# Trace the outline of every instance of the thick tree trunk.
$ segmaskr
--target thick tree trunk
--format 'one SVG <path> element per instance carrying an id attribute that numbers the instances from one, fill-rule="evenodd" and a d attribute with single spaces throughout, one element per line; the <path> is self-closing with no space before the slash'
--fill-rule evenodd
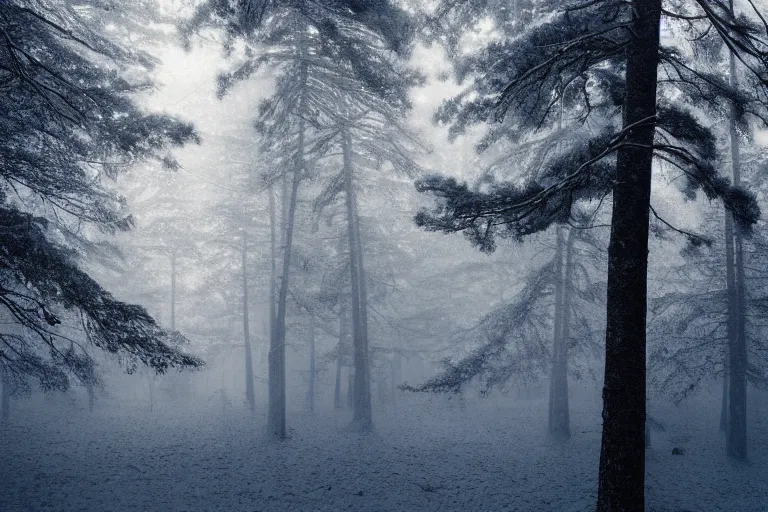
<path id="1" fill-rule="evenodd" d="M 309 379 L 308 384 L 308 393 L 307 398 L 308 410 L 314 413 L 315 384 L 316 376 L 316 365 L 315 358 L 316 360 L 315 345 L 315 321 L 314 316 L 311 316 L 309 333 L 310 343 Z"/>
<path id="2" fill-rule="evenodd" d="M 729 289 L 729 315 L 732 319 L 733 332 L 729 332 L 729 406 L 727 437 L 727 452 L 730 457 L 743 461 L 747 456 L 747 431 L 746 427 L 747 405 L 746 375 L 747 367 L 747 354 L 745 324 L 745 283 L 743 241 L 739 226 L 733 226 L 733 253 L 731 275 L 728 284 L 733 284 L 733 290 Z M 740 149 L 737 128 L 737 112 L 732 106 L 729 130 L 732 164 L 733 182 L 735 186 L 740 186 Z M 735 57 L 731 52 L 730 57 L 730 82 L 734 88 L 738 86 Z M 732 218 L 729 211 L 725 216 Z M 732 0 L 729 6 L 733 9 Z"/>
<path id="3" fill-rule="evenodd" d="M 603 397 L 603 426 L 601 446 L 597 512 L 632 511 L 642 512 L 644 507 L 646 393 L 646 337 L 648 241 L 652 162 L 655 125 L 661 0 L 632 0 L 631 40 L 627 50 L 626 88 L 623 125 L 627 132 L 624 146 L 618 150 L 616 182 L 613 189 L 613 209 L 608 261 L 606 345 Z"/>
<path id="4" fill-rule="evenodd" d="M 241 250 L 243 309 L 243 327 L 245 358 L 245 389 L 246 399 L 251 411 L 255 411 L 255 397 L 253 371 L 252 350 L 250 338 L 249 315 L 248 274 L 247 276 L 247 231 L 243 229 L 242 247 Z"/>
<path id="5" fill-rule="evenodd" d="M 351 141 L 348 132 L 344 131 L 342 135 L 344 174 L 344 181 L 346 200 L 350 262 L 350 273 L 352 308 L 352 328 L 353 338 L 355 375 L 354 386 L 354 403 L 353 426 L 361 430 L 370 430 L 372 426 L 372 415 L 367 330 L 367 308 L 365 278 L 362 256 L 359 225 L 353 177 Z"/>
<path id="6" fill-rule="evenodd" d="M 567 440 L 570 436 L 568 390 L 567 372 L 568 368 L 568 346 L 570 334 L 569 324 L 570 320 L 573 243 L 575 239 L 574 231 L 570 230 L 566 242 L 563 234 L 565 227 L 559 225 L 557 239 L 556 273 L 557 279 L 556 288 L 556 298 L 555 325 L 559 330 L 554 337 L 550 400 L 549 427 L 549 435 L 556 440 Z M 560 301 L 556 302 L 559 294 Z"/>

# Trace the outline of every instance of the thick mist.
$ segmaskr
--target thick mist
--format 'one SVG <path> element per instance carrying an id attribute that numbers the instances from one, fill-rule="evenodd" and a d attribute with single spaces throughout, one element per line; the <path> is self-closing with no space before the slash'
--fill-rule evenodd
<path id="1" fill-rule="evenodd" d="M 536 0 L 406 1 L 144 0 L 126 3 L 9 0 L 0 4 L 0 511 L 13 511 L 735 511 L 768 511 L 768 271 L 766 227 L 767 9 L 761 2 L 549 2 Z"/>

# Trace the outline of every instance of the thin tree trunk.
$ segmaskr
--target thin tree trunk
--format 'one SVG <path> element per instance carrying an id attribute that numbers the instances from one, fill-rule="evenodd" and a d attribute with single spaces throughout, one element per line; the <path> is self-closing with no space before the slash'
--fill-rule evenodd
<path id="1" fill-rule="evenodd" d="M 255 397 L 253 371 L 252 350 L 250 337 L 249 316 L 248 276 L 247 273 L 247 234 L 246 229 L 243 229 L 242 234 L 241 262 L 242 266 L 243 322 L 244 349 L 245 351 L 245 389 L 246 399 L 251 411 L 255 411 Z"/>
<path id="2" fill-rule="evenodd" d="M 293 184 L 291 188 L 285 234 L 285 245 L 283 249 L 283 258 L 282 273 L 278 293 L 274 335 L 270 352 L 270 366 L 272 370 L 271 375 L 275 384 L 271 389 L 274 394 L 270 397 L 269 418 L 270 433 L 278 439 L 284 439 L 286 435 L 286 390 L 285 359 L 287 297 L 295 213 L 300 175 L 299 166 L 294 171 Z"/>
<path id="3" fill-rule="evenodd" d="M 278 375 L 277 360 L 278 346 L 276 334 L 276 316 L 277 286 L 276 282 L 277 278 L 277 240 L 276 231 L 277 227 L 276 208 L 273 186 L 268 189 L 270 227 L 270 273 L 269 296 L 269 337 L 270 343 L 268 353 L 268 414 L 270 425 L 272 424 L 272 416 L 278 413 L 272 411 L 279 395 L 278 388 Z"/>
<path id="4" fill-rule="evenodd" d="M 94 408 L 95 394 L 94 386 L 93 383 L 89 382 L 86 384 L 86 388 L 88 399 L 88 404 L 89 412 L 93 412 Z"/>
<path id="5" fill-rule="evenodd" d="M 155 376 L 156 375 L 152 374 L 148 376 L 149 388 L 150 411 L 153 411 L 154 405 L 154 396 L 155 380 Z"/>
<path id="6" fill-rule="evenodd" d="M 170 306 L 171 326 L 171 330 L 176 330 L 176 290 L 177 268 L 176 249 L 172 249 L 171 254 L 171 302 Z"/>
<path id="7" fill-rule="evenodd" d="M 563 286 L 564 282 L 563 277 L 564 240 L 562 228 L 558 225 L 556 228 L 556 252 L 553 269 L 555 289 L 554 320 L 550 383 L 549 392 L 548 417 L 548 434 L 552 437 L 556 437 L 555 403 L 556 383 L 556 375 L 558 368 L 559 354 L 561 345 L 562 331 L 562 312 Z"/>
<path id="8" fill-rule="evenodd" d="M 724 358 L 724 369 L 722 387 L 721 409 L 720 414 L 720 432 L 727 432 L 728 424 L 728 382 L 729 378 L 728 365 L 728 360 L 729 344 L 726 342 Z"/>
<path id="9" fill-rule="evenodd" d="M 558 268 L 558 276 L 561 283 L 562 293 L 561 291 L 562 300 L 559 314 L 560 320 L 560 335 L 555 339 L 556 347 L 554 355 L 552 374 L 552 392 L 550 435 L 556 440 L 567 440 L 570 436 L 568 386 L 568 346 L 570 335 L 570 316 L 573 273 L 573 248 L 575 240 L 575 231 L 570 229 L 565 244 L 564 268 Z M 563 240 L 563 235 L 559 234 L 557 239 L 560 244 Z M 568 228 L 561 226 L 557 228 L 561 233 Z M 561 254 L 559 261 L 564 260 Z"/>
<path id="10" fill-rule="evenodd" d="M 339 328 L 339 337 L 335 380 L 334 399 L 334 407 L 338 409 L 342 408 L 341 391 L 341 372 L 343 364 L 343 357 L 348 345 L 349 320 L 348 309 L 348 302 L 345 297 L 341 293 L 340 305 Z"/>
<path id="11" fill-rule="evenodd" d="M 362 255 L 359 225 L 353 178 L 351 141 L 348 132 L 344 131 L 342 135 L 344 174 L 344 182 L 346 198 L 350 262 L 350 273 L 352 308 L 352 318 L 354 353 L 355 379 L 354 386 L 354 404 L 353 425 L 360 430 L 370 430 L 372 426 L 370 379 L 368 352 L 365 276 L 362 264 Z"/>
<path id="12" fill-rule="evenodd" d="M 285 373 L 286 355 L 286 317 L 290 267 L 295 217 L 299 186 L 305 166 L 304 157 L 305 133 L 303 116 L 298 119 L 298 138 L 295 162 L 287 209 L 285 207 L 283 256 L 281 280 L 278 292 L 275 325 L 270 348 L 270 383 L 274 382 L 274 386 L 270 385 L 271 396 L 269 401 L 268 422 L 271 435 L 279 439 L 286 439 L 286 377 Z M 306 109 L 306 98 L 303 91 L 300 100 L 299 110 L 302 114 Z M 306 64 L 303 64 L 301 73 L 302 89 L 306 83 Z"/>
<path id="13" fill-rule="evenodd" d="M 627 132 L 624 146 L 619 149 L 617 156 L 616 182 L 613 188 L 613 214 L 608 255 L 607 312 L 603 401 L 603 424 L 600 460 L 597 511 L 644 511 L 646 392 L 646 346 L 647 278 L 649 216 L 659 54 L 659 39 L 661 0 L 633 0 L 631 5 L 632 17 L 630 42 L 627 51 L 626 88 L 623 127 Z"/>
<path id="14" fill-rule="evenodd" d="M 347 392 L 347 407 L 353 410 L 354 406 L 354 391 L 355 375 L 354 366 L 350 366 L 348 369 Z"/>
<path id="15" fill-rule="evenodd" d="M 310 323 L 310 351 L 309 372 L 308 395 L 308 408 L 310 412 L 314 412 L 314 407 L 316 371 L 316 364 L 315 360 L 316 356 L 315 351 L 315 321 L 314 316 L 311 316 Z"/>
<path id="16" fill-rule="evenodd" d="M 395 352 L 393 360 L 391 364 L 392 378 L 391 376 L 392 392 L 392 403 L 395 404 L 397 400 L 397 395 L 398 387 L 401 383 L 402 367 L 402 357 L 399 350 Z"/>
<path id="17" fill-rule="evenodd" d="M 746 419 L 747 415 L 746 384 L 747 358 L 745 322 L 745 294 L 743 244 L 742 235 L 738 226 L 733 226 L 733 256 L 731 278 L 727 283 L 733 285 L 733 289 L 729 291 L 729 317 L 732 317 L 733 332 L 729 334 L 729 408 L 727 438 L 727 452 L 730 457 L 743 461 L 747 456 L 747 438 Z M 732 163 L 733 182 L 735 186 L 740 186 L 740 150 L 738 134 L 736 125 L 737 117 L 736 109 L 733 105 L 731 109 L 729 132 Z M 729 61 L 730 83 L 735 88 L 738 84 L 735 57 L 731 52 Z M 726 217 L 732 219 L 730 212 L 726 212 Z M 733 1 L 731 0 L 729 8 L 733 9 Z"/>

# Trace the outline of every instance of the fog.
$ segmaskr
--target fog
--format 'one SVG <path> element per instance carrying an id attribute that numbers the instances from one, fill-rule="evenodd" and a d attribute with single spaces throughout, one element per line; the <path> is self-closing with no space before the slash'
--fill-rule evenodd
<path id="1" fill-rule="evenodd" d="M 134 2 L 9 0 L 0 4 L 0 409 L 0 511 L 751 511 L 768 510 L 768 316 L 765 147 L 768 105 L 763 2 L 552 2 L 535 0 L 407 1 L 282 1 L 144 0 Z"/>

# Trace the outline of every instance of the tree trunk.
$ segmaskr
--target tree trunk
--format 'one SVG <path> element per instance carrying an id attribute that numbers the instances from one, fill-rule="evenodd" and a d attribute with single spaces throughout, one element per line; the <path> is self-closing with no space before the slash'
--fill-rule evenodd
<path id="1" fill-rule="evenodd" d="M 359 224 L 353 178 L 351 141 L 348 132 L 344 131 L 342 135 L 344 174 L 344 181 L 347 211 L 352 309 L 352 324 L 355 374 L 354 389 L 354 408 L 353 423 L 354 427 L 364 431 L 372 429 L 372 421 L 370 379 L 368 352 L 365 276 L 363 266 Z"/>
<path id="2" fill-rule="evenodd" d="M 746 418 L 747 414 L 746 385 L 747 357 L 745 322 L 745 294 L 743 244 L 742 235 L 738 226 L 733 226 L 731 213 L 726 211 L 726 217 L 731 219 L 733 234 L 733 257 L 730 262 L 733 268 L 727 270 L 727 284 L 733 286 L 728 290 L 729 318 L 729 332 L 729 407 L 727 437 L 727 452 L 730 457 L 743 461 L 747 456 L 747 439 Z M 732 105 L 729 130 L 733 180 L 735 187 L 740 185 L 740 148 L 736 123 L 738 114 Z M 735 57 L 731 52 L 730 57 L 730 83 L 735 89 L 738 85 Z M 733 9 L 732 0 L 729 6 Z"/>
<path id="3" fill-rule="evenodd" d="M 286 390 L 285 359 L 287 297 L 294 222 L 300 174 L 300 169 L 297 165 L 293 177 L 286 222 L 282 270 L 277 300 L 277 310 L 273 335 L 270 351 L 270 381 L 275 386 L 270 386 L 269 421 L 270 434 L 279 439 L 286 439 Z"/>
<path id="4" fill-rule="evenodd" d="M 350 366 L 348 369 L 347 394 L 347 408 L 353 409 L 355 404 L 354 403 L 354 392 L 355 374 L 354 367 Z"/>
<path id="5" fill-rule="evenodd" d="M 176 250 L 172 248 L 171 255 L 171 302 L 170 306 L 171 326 L 171 330 L 176 330 L 176 309 L 175 311 L 176 303 L 176 276 L 177 272 L 176 265 L 177 267 Z"/>
<path id="6" fill-rule="evenodd" d="M 95 391 L 93 383 L 89 382 L 86 384 L 86 388 L 88 400 L 88 404 L 89 412 L 93 412 L 94 408 L 95 395 Z"/>
<path id="7" fill-rule="evenodd" d="M 310 352 L 309 371 L 308 394 L 308 409 L 310 412 L 314 412 L 315 382 L 316 378 L 315 373 L 316 373 L 315 352 L 315 321 L 314 316 L 311 316 L 310 323 L 310 331 L 309 335 L 310 339 Z"/>
<path id="8" fill-rule="evenodd" d="M 557 280 L 560 290 L 561 303 L 556 304 L 555 324 L 560 330 L 556 335 L 554 340 L 553 361 L 550 398 L 549 433 L 552 438 L 558 440 L 566 440 L 570 437 L 569 414 L 568 385 L 567 375 L 568 367 L 568 346 L 570 334 L 570 321 L 573 248 L 575 237 L 574 229 L 569 231 L 566 243 L 562 232 L 568 228 L 559 225 L 558 230 Z"/>
<path id="9" fill-rule="evenodd" d="M 269 326 L 268 326 L 270 345 L 267 355 L 268 369 L 268 409 L 271 408 L 274 401 L 277 395 L 277 371 L 276 362 L 273 357 L 277 352 L 276 328 L 277 274 L 277 239 L 276 232 L 277 228 L 276 207 L 273 186 L 268 189 L 270 229 L 270 271 L 269 294 Z M 268 413 L 270 417 L 272 413 Z"/>
<path id="10" fill-rule="evenodd" d="M 340 305 L 339 336 L 335 382 L 334 397 L 334 407 L 338 409 L 342 408 L 341 391 L 341 371 L 343 364 L 344 354 L 348 345 L 349 322 L 348 303 L 345 297 L 341 293 Z"/>
<path id="11" fill-rule="evenodd" d="M 149 392 L 150 408 L 149 406 L 150 411 L 153 411 L 154 405 L 155 378 L 155 374 L 150 374 L 148 378 L 149 388 Z"/>
<path id="12" fill-rule="evenodd" d="M 391 368 L 392 374 L 391 378 L 392 392 L 392 403 L 395 404 L 397 400 L 397 395 L 398 387 L 402 381 L 402 357 L 399 350 L 395 352 L 393 360 L 391 364 Z"/>
<path id="13" fill-rule="evenodd" d="M 652 163 L 655 126 L 661 0 L 632 0 L 631 38 L 627 51 L 626 90 L 624 109 L 623 128 L 628 130 L 624 146 L 619 149 L 617 156 L 616 182 L 613 188 L 613 212 L 608 258 L 606 342 L 605 347 L 605 373 L 603 393 L 603 426 L 601 446 L 597 512 L 630 511 L 642 512 L 644 507 L 646 393 L 646 338 L 648 242 Z"/>
<path id="14" fill-rule="evenodd" d="M 728 382 L 729 378 L 728 371 L 728 358 L 729 344 L 726 344 L 725 348 L 724 363 L 724 368 L 721 403 L 720 420 L 720 432 L 727 432 L 728 424 Z"/>
<path id="15" fill-rule="evenodd" d="M 563 233 L 561 227 L 557 225 L 556 230 L 556 251 L 553 272 L 555 291 L 553 341 L 551 363 L 552 366 L 550 379 L 548 413 L 548 434 L 552 437 L 556 437 L 555 433 L 556 429 L 555 410 L 556 377 L 560 355 L 562 332 L 562 318 L 563 280 L 563 248 L 564 244 Z"/>
<path id="16" fill-rule="evenodd" d="M 298 124 L 298 136 L 296 156 L 287 208 L 284 203 L 283 255 L 282 270 L 277 300 L 277 309 L 270 349 L 270 393 L 268 416 L 268 426 L 271 435 L 279 439 L 286 439 L 286 377 L 285 373 L 286 355 L 285 347 L 286 339 L 286 317 L 290 267 L 295 217 L 299 186 L 305 166 L 304 158 L 305 142 L 304 118 L 299 115 Z M 306 109 L 306 98 L 304 92 L 302 92 L 298 111 L 303 114 Z M 303 64 L 301 73 L 302 91 L 306 83 L 306 64 Z"/>
<path id="17" fill-rule="evenodd" d="M 247 272 L 247 231 L 243 229 L 242 247 L 241 251 L 243 298 L 243 327 L 245 358 L 245 389 L 246 399 L 251 411 L 255 411 L 255 397 L 253 371 L 252 350 L 250 338 L 249 315 L 248 279 Z"/>

